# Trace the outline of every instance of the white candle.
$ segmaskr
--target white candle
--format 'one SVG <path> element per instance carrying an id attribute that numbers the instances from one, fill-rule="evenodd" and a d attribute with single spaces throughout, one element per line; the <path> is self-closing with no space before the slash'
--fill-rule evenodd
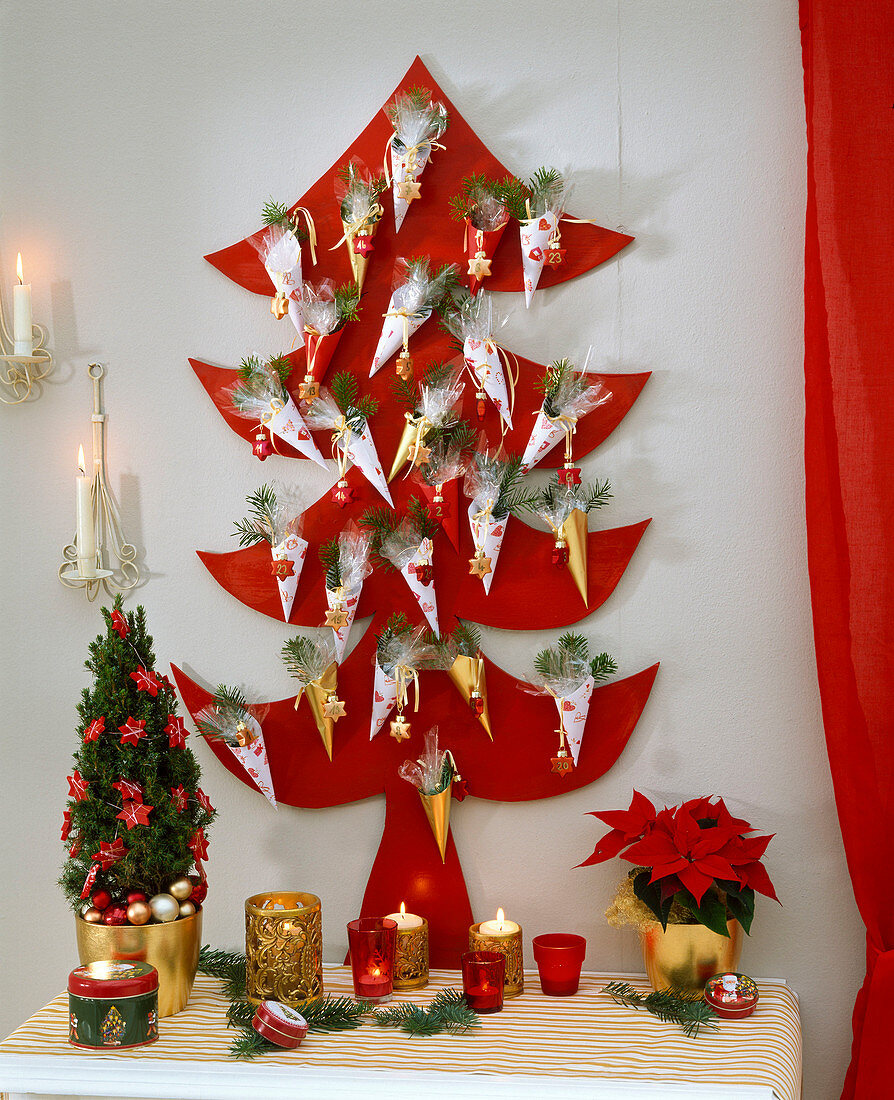
<path id="1" fill-rule="evenodd" d="M 13 292 L 13 313 L 14 351 L 15 355 L 29 356 L 33 355 L 31 285 L 23 283 L 23 270 L 21 253 L 17 258 L 17 270 L 18 284 L 14 285 Z"/>
<path id="2" fill-rule="evenodd" d="M 499 908 L 495 920 L 483 922 L 479 927 L 479 933 L 482 935 L 508 935 L 516 933 L 520 930 L 520 926 L 516 923 L 506 919 L 502 908 Z"/>
<path id="3" fill-rule="evenodd" d="M 95 554 L 95 530 L 91 494 L 91 480 L 86 473 L 83 445 L 79 446 L 78 461 L 79 472 L 76 481 L 78 573 L 82 579 L 91 579 L 96 577 Z"/>
<path id="4" fill-rule="evenodd" d="M 400 908 L 400 912 L 388 914 L 386 918 L 396 921 L 398 926 L 398 930 L 406 930 L 421 927 L 423 923 L 423 919 L 418 915 L 406 913 L 405 905 L 402 901 Z"/>

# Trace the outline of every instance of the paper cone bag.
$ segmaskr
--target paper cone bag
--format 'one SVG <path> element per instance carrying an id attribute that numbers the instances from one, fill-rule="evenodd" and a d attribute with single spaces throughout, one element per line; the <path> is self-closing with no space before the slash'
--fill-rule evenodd
<path id="1" fill-rule="evenodd" d="M 450 816 L 452 783 L 450 783 L 445 790 L 433 795 L 429 795 L 419 791 L 419 795 L 433 834 L 436 840 L 443 864 L 446 859 L 446 848 Z"/>
<path id="2" fill-rule="evenodd" d="M 334 641 L 337 663 L 342 662 L 350 631 L 355 615 L 362 587 L 362 583 L 347 593 L 342 605 L 348 620 L 342 628 L 333 628 Z M 326 589 L 327 602 L 329 609 L 333 610 L 340 601 L 333 590 Z"/>
<path id="3" fill-rule="evenodd" d="M 328 469 L 324 460 L 290 395 L 283 407 L 264 422 L 269 431 L 290 445 L 306 457 L 313 460 L 325 469 Z"/>
<path id="4" fill-rule="evenodd" d="M 569 556 L 568 567 L 586 606 L 588 606 L 588 524 L 587 515 L 579 509 L 573 509 L 562 525 L 561 532 L 568 545 Z"/>
<path id="5" fill-rule="evenodd" d="M 482 713 L 476 717 L 485 730 L 490 740 L 493 740 L 489 714 L 484 664 L 482 659 L 460 655 L 455 658 L 453 665 L 448 671 L 449 677 L 467 703 L 471 701 L 471 692 L 477 690 L 481 695 L 484 706 Z"/>
<path id="6" fill-rule="evenodd" d="M 386 501 L 388 505 L 393 507 L 393 502 L 389 488 L 383 474 L 381 465 L 369 427 L 367 422 L 361 433 L 351 430 L 346 446 L 348 456 L 351 460 L 361 471 L 367 480 L 379 493 Z M 344 442 L 340 440 L 338 445 L 341 449 Z"/>
<path id="7" fill-rule="evenodd" d="M 572 756 L 575 766 L 577 765 L 594 685 L 594 680 L 591 675 L 581 686 L 569 696 L 563 699 L 557 699 L 556 703 L 561 712 L 562 722 L 565 731 L 567 744 Z"/>
<path id="8" fill-rule="evenodd" d="M 284 540 L 275 546 L 271 547 L 271 555 L 272 561 L 286 561 L 291 562 L 293 569 L 292 574 L 284 577 L 277 575 L 276 579 L 278 587 L 283 611 L 284 621 L 288 622 L 294 601 L 309 542 L 291 533 Z"/>
<path id="9" fill-rule="evenodd" d="M 523 266 L 526 307 L 530 306 L 544 266 L 546 249 L 558 222 L 557 216 L 551 211 L 547 211 L 543 216 L 520 223 L 520 235 Z"/>
<path id="10" fill-rule="evenodd" d="M 372 377 L 403 345 L 404 323 L 402 315 L 385 315 L 383 325 L 368 376 Z M 432 313 L 428 310 L 407 318 L 408 334 L 410 338 L 428 318 Z M 394 307 L 394 296 L 392 295 L 388 309 L 389 314 Z"/>
<path id="11" fill-rule="evenodd" d="M 470 528 L 476 549 L 482 549 L 485 556 L 491 558 L 491 572 L 482 577 L 482 581 L 486 594 L 488 594 L 496 571 L 497 563 L 506 529 L 509 519 L 509 515 L 501 519 L 487 521 L 486 529 L 483 533 L 483 538 L 476 542 L 474 515 L 480 510 L 474 501 L 469 506 L 468 513 Z"/>
<path id="12" fill-rule="evenodd" d="M 303 296 L 303 282 L 300 245 L 292 234 L 284 234 L 279 240 L 264 256 L 264 266 L 277 293 L 283 292 L 287 297 L 289 316 L 297 332 L 299 347 L 304 343 L 304 332 L 302 302 Z"/>
<path id="13" fill-rule="evenodd" d="M 417 426 L 408 420 L 402 432 L 388 479 L 389 484 L 394 479 L 406 463 L 410 461 L 411 448 L 414 446 L 417 432 Z"/>
<path id="14" fill-rule="evenodd" d="M 470 219 L 466 217 L 466 242 L 467 258 L 469 262 L 476 258 L 477 251 L 483 251 L 487 259 L 492 259 L 508 222 L 508 218 L 503 224 L 491 231 L 482 231 L 475 229 Z M 468 275 L 469 286 L 473 297 L 482 286 L 482 280 L 473 275 Z"/>
<path id="15" fill-rule="evenodd" d="M 370 728 L 370 740 L 374 739 L 381 729 L 397 701 L 397 689 L 395 679 L 387 674 L 376 660 L 374 679 L 374 689 Z"/>
<path id="16" fill-rule="evenodd" d="M 565 438 L 565 432 L 562 426 L 549 420 L 542 408 L 538 413 L 522 459 L 521 472 L 526 473 L 540 462 L 546 454 Z"/>
<path id="17" fill-rule="evenodd" d="M 416 557 L 405 565 L 401 571 L 407 583 L 414 595 L 429 624 L 435 633 L 439 635 L 437 604 L 434 583 L 434 577 L 428 585 L 421 583 L 415 571 L 415 567 L 418 559 L 423 559 L 431 561 L 433 547 L 432 540 L 425 538 L 420 544 Z"/>
<path id="18" fill-rule="evenodd" d="M 306 332 L 306 353 L 307 373 L 311 373 L 317 382 L 322 381 L 330 365 L 339 341 L 344 330 L 344 326 L 329 334 L 322 335 Z"/>
<path id="19" fill-rule="evenodd" d="M 295 708 L 298 708 L 302 695 L 306 697 L 328 756 L 332 761 L 333 737 L 335 721 L 323 716 L 323 707 L 329 694 L 335 694 L 337 690 L 337 665 L 334 661 L 323 673 L 319 683 L 311 683 L 300 690 L 295 702 Z"/>
<path id="20" fill-rule="evenodd" d="M 503 365 L 496 347 L 490 340 L 484 341 L 473 338 L 466 338 L 463 347 L 464 361 L 478 380 L 481 387 L 493 403 L 508 429 L 512 430 L 508 389 Z"/>
<path id="21" fill-rule="evenodd" d="M 303 285 L 289 295 L 288 304 L 288 314 L 297 334 L 297 338 L 296 342 L 299 347 L 305 342 L 305 336 L 303 312 Z"/>
<path id="22" fill-rule="evenodd" d="M 405 154 L 399 154 L 391 143 L 391 168 L 395 223 L 395 233 L 399 232 L 408 209 L 409 203 L 405 200 L 399 197 L 398 190 L 399 186 L 407 177 L 406 163 L 404 158 Z M 431 144 L 425 143 L 416 152 L 416 165 L 413 175 L 416 180 L 420 179 L 431 153 Z"/>
<path id="23" fill-rule="evenodd" d="M 250 744 L 244 747 L 234 746 L 227 746 L 264 796 L 275 809 L 277 807 L 262 729 L 260 725 L 252 715 L 246 714 L 244 720 L 256 737 Z"/>

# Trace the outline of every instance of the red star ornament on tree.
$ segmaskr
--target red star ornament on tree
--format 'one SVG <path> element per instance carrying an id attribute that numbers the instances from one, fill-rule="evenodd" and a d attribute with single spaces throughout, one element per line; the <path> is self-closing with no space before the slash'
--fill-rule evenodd
<path id="1" fill-rule="evenodd" d="M 141 738 L 145 737 L 146 733 L 145 729 L 146 721 L 134 719 L 133 716 L 129 716 L 126 723 L 117 728 L 122 734 L 120 741 L 121 744 L 137 744 Z"/>
<path id="2" fill-rule="evenodd" d="M 118 781 L 112 784 L 113 789 L 117 790 L 121 796 L 122 800 L 142 801 L 143 797 L 143 788 L 139 783 L 133 782 L 119 777 Z"/>
<path id="3" fill-rule="evenodd" d="M 88 793 L 89 781 L 83 778 L 77 769 L 72 776 L 67 777 L 70 790 L 69 791 L 70 796 L 77 802 L 88 800 Z"/>
<path id="4" fill-rule="evenodd" d="M 90 742 L 96 741 L 105 730 L 104 716 L 93 720 L 84 733 L 84 742 Z"/>
<path id="5" fill-rule="evenodd" d="M 148 815 L 155 807 L 140 802 L 128 801 L 123 804 L 122 811 L 115 816 L 124 822 L 129 830 L 139 825 L 149 825 L 149 820 Z"/>
<path id="6" fill-rule="evenodd" d="M 177 813 L 179 814 L 185 811 L 187 807 L 188 796 L 182 784 L 175 787 L 170 788 L 173 803 Z"/>
<path id="7" fill-rule="evenodd" d="M 183 719 L 178 716 L 168 714 L 169 721 L 165 728 L 165 732 L 169 735 L 169 748 L 183 748 L 185 745 L 185 740 L 188 734 L 184 724 Z"/>
<path id="8" fill-rule="evenodd" d="M 208 855 L 208 850 L 207 841 L 201 828 L 199 828 L 195 833 L 190 841 L 188 846 L 193 853 L 196 863 L 207 861 Z"/>
<path id="9" fill-rule="evenodd" d="M 121 639 L 125 639 L 129 633 L 129 628 L 125 618 L 118 610 L 113 610 L 111 617 L 111 623 L 112 629 L 118 633 Z"/>
<path id="10" fill-rule="evenodd" d="M 153 670 L 148 670 L 141 666 L 134 672 L 130 674 L 130 678 L 135 681 L 138 691 L 146 691 L 153 697 L 157 696 L 159 688 L 161 685 Z"/>
<path id="11" fill-rule="evenodd" d="M 93 860 L 101 865 L 103 871 L 107 871 L 116 863 L 125 857 L 127 850 L 122 838 L 118 837 L 111 844 L 104 842 L 100 842 L 100 850 L 92 856 Z"/>
<path id="12" fill-rule="evenodd" d="M 71 811 L 65 810 L 63 816 L 63 821 L 61 833 L 61 838 L 62 842 L 66 842 L 71 834 Z"/>
<path id="13" fill-rule="evenodd" d="M 206 813 L 213 814 L 215 810 L 208 796 L 199 788 L 196 792 L 196 798 L 199 804 Z"/>

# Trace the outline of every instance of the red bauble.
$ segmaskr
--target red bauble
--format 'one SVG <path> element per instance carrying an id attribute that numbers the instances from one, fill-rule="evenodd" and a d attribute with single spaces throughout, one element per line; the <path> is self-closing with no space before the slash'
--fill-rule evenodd
<path id="1" fill-rule="evenodd" d="M 262 428 L 257 434 L 255 438 L 255 442 L 252 447 L 253 454 L 262 462 L 274 452 L 272 444 L 265 431 Z"/>
<path id="2" fill-rule="evenodd" d="M 556 545 L 552 551 L 552 564 L 558 568 L 563 568 L 568 565 L 569 557 L 569 551 L 567 546 Z"/>
<path id="3" fill-rule="evenodd" d="M 111 896 L 109 892 L 105 890 L 99 890 L 93 893 L 91 900 L 94 907 L 101 911 L 105 911 L 111 903 Z"/>
<path id="4" fill-rule="evenodd" d="M 342 479 L 332 488 L 331 495 L 333 502 L 340 507 L 344 508 L 356 498 L 356 491 L 348 485 L 347 481 Z"/>
<path id="5" fill-rule="evenodd" d="M 476 411 L 479 422 L 484 420 L 486 413 L 486 403 L 485 394 L 481 393 L 476 395 Z"/>
<path id="6" fill-rule="evenodd" d="M 558 484 L 569 486 L 581 485 L 581 469 L 573 466 L 566 466 L 557 470 Z"/>
<path id="7" fill-rule="evenodd" d="M 484 712 L 484 700 L 482 695 L 477 692 L 472 692 L 470 699 L 470 707 L 476 715 L 480 717 Z"/>
<path id="8" fill-rule="evenodd" d="M 420 563 L 415 566 L 415 574 L 419 581 L 423 585 L 427 585 L 432 582 L 434 574 L 433 565 L 425 563 Z"/>
<path id="9" fill-rule="evenodd" d="M 147 897 L 145 893 L 139 892 L 132 892 L 127 894 L 126 900 L 127 906 L 135 902 L 143 901 L 147 901 Z"/>
<path id="10" fill-rule="evenodd" d="M 193 883 L 193 889 L 189 899 L 198 907 L 204 902 L 208 892 L 207 880 L 201 879 L 196 875 L 188 876 Z"/>
<path id="11" fill-rule="evenodd" d="M 128 923 L 126 908 L 117 904 L 108 907 L 103 913 L 103 922 L 107 925 L 123 925 Z"/>

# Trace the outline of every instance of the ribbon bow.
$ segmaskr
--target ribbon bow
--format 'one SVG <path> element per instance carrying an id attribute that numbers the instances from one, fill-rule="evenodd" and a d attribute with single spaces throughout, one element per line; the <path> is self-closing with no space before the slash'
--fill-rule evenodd
<path id="1" fill-rule="evenodd" d="M 333 251 L 337 249 L 344 243 L 350 240 L 365 228 L 369 232 L 384 214 L 383 207 L 377 202 L 369 207 L 368 212 L 346 225 L 343 235 L 328 251 Z"/>
<path id="2" fill-rule="evenodd" d="M 402 714 L 404 707 L 409 703 L 409 689 L 411 682 L 415 687 L 415 700 L 414 711 L 418 712 L 419 702 L 419 681 L 418 672 L 415 668 L 404 665 L 397 665 L 394 667 L 398 714 Z"/>

